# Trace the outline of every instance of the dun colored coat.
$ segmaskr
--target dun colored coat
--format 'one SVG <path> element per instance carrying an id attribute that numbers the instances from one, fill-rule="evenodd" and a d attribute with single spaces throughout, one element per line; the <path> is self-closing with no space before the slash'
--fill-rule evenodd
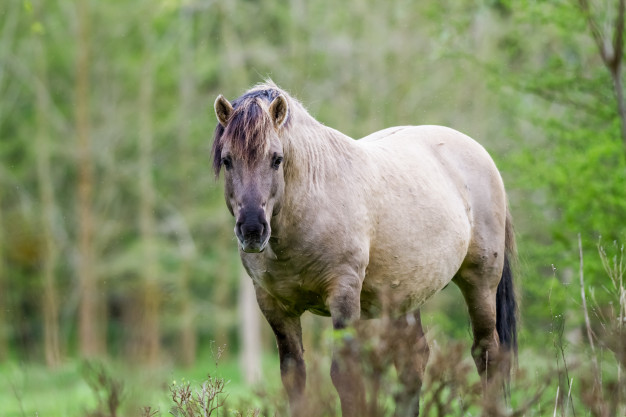
<path id="1" fill-rule="evenodd" d="M 232 104 L 220 95 L 214 104 L 218 120 L 213 147 L 215 173 L 224 172 L 226 205 L 236 220 L 235 233 L 239 243 L 242 262 L 253 281 L 259 305 L 277 338 L 282 379 L 288 394 L 292 416 L 305 414 L 305 368 L 301 338 L 300 316 L 306 311 L 332 317 L 334 329 L 344 329 L 360 319 L 376 317 L 389 308 L 396 326 L 408 329 L 409 339 L 394 341 L 404 358 L 394 358 L 400 379 L 411 389 L 397 400 L 396 416 L 411 416 L 419 414 L 419 392 L 428 354 L 418 310 L 421 304 L 452 281 L 461 289 L 468 307 L 474 335 L 472 355 L 485 383 L 494 372 L 500 351 L 516 351 L 516 308 L 509 260 L 514 253 L 514 238 L 502 179 L 492 159 L 480 144 L 453 129 L 437 126 L 404 126 L 385 129 L 357 141 L 314 120 L 298 101 L 270 82 L 251 89 Z M 336 348 L 330 374 L 339 394 L 343 416 L 364 416 L 364 387 L 358 380 L 358 359 Z"/>

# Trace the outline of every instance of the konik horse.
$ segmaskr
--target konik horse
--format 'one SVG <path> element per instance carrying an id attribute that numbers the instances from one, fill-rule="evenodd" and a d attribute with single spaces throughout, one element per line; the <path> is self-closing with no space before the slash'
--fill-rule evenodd
<path id="1" fill-rule="evenodd" d="M 485 384 L 496 373 L 499 354 L 517 351 L 515 294 L 510 263 L 515 253 L 513 232 L 503 181 L 491 157 L 476 141 L 453 129 L 437 126 L 401 126 L 381 130 L 357 141 L 315 120 L 297 100 L 271 82 L 256 86 L 231 103 L 220 95 L 214 103 L 218 121 L 212 150 L 215 175 L 224 172 L 226 205 L 236 220 L 235 231 L 243 264 L 253 282 L 260 308 L 275 333 L 280 357 L 281 377 L 289 399 L 292 416 L 304 413 L 305 368 L 300 317 L 306 311 L 331 317 L 335 330 L 353 326 L 356 320 L 380 316 L 384 305 L 390 306 L 394 325 L 408 329 L 411 336 L 392 345 L 408 344 L 408 349 L 397 349 L 406 357 L 394 359 L 399 378 L 410 387 L 407 394 L 397 399 L 396 416 L 411 416 L 419 414 L 419 391 L 429 353 L 418 311 L 420 305 L 452 281 L 460 288 L 468 308 L 474 339 L 472 355 Z M 364 385 L 356 381 L 358 360 L 334 351 L 330 376 L 339 394 L 343 417 L 364 415 L 365 402 Z"/>

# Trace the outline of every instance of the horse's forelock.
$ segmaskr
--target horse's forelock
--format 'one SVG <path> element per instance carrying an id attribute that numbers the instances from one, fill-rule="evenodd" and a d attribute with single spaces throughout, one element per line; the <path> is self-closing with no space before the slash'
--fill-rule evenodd
<path id="1" fill-rule="evenodd" d="M 221 153 L 224 143 L 228 141 L 232 154 L 246 163 L 253 163 L 269 151 L 269 138 L 273 125 L 267 110 L 270 103 L 283 92 L 275 88 L 264 89 L 256 88 L 233 101 L 233 112 L 225 129 L 219 122 L 216 128 L 213 146 L 213 166 L 217 177 L 221 168 Z"/>

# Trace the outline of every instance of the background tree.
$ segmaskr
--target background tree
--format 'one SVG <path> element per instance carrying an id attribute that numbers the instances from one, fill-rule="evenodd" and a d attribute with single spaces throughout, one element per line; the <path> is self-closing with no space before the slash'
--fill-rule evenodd
<path id="1" fill-rule="evenodd" d="M 138 102 L 139 128 L 139 217 L 141 244 L 143 250 L 142 285 L 140 297 L 142 301 L 141 314 L 141 336 L 138 341 L 140 358 L 151 364 L 156 364 L 159 359 L 160 351 L 160 333 L 159 316 L 161 301 L 161 292 L 159 286 L 159 264 L 156 243 L 155 216 L 156 204 L 152 170 L 154 165 L 152 159 L 154 138 L 153 133 L 152 110 L 154 90 L 154 64 L 153 51 L 157 47 L 151 26 L 152 19 L 150 11 L 146 10 L 140 25 L 143 63 L 139 77 L 139 98 Z"/>
<path id="2" fill-rule="evenodd" d="M 178 14 L 180 54 L 180 61 L 178 79 L 179 96 L 178 125 L 178 152 L 180 159 L 178 163 L 181 168 L 179 175 L 178 201 L 181 207 L 189 207 L 192 203 L 191 188 L 188 181 L 191 174 L 189 161 L 194 157 L 189 145 L 191 134 L 192 123 L 189 117 L 193 110 L 195 91 L 196 87 L 194 69 L 194 47 L 192 35 L 193 28 L 195 7 L 191 4 L 180 7 Z M 193 299 L 190 287 L 190 274 L 193 263 L 197 261 L 197 255 L 195 245 L 188 230 L 189 220 L 181 215 L 179 225 L 180 244 L 179 245 L 181 261 L 179 269 L 179 278 L 181 298 L 180 302 L 181 328 L 180 338 L 181 362 L 188 366 L 192 365 L 196 361 L 197 337 L 194 326 L 194 316 Z"/>
<path id="3" fill-rule="evenodd" d="M 5 312 L 5 309 L 0 309 L 0 363 L 4 362 L 8 357 L 10 336 L 9 333 L 9 329 L 8 318 Z M 8 305 L 6 294 L 6 275 L 5 277 L 6 269 L 4 264 L 5 242 L 2 226 L 0 229 L 0 305 Z M 2 201 L 2 194 L 0 191 L 0 226 L 3 222 Z"/>
<path id="4" fill-rule="evenodd" d="M 79 333 L 81 354 L 85 357 L 94 357 L 105 352 L 105 346 L 101 329 L 104 316 L 102 312 L 104 307 L 101 302 L 98 276 L 96 272 L 96 265 L 97 261 L 94 249 L 94 236 L 95 222 L 93 208 L 94 170 L 92 158 L 91 113 L 91 33 L 91 13 L 88 0 L 78 0 L 76 4 L 77 34 L 75 77 L 75 128 L 77 144 L 78 181 L 77 185 L 78 223 L 78 243 L 79 261 L 78 273 L 80 285 Z"/>
<path id="5" fill-rule="evenodd" d="M 55 242 L 54 231 L 56 214 L 55 209 L 53 176 L 50 164 L 50 145 L 48 115 L 48 79 L 46 54 L 42 45 L 42 38 L 45 25 L 41 20 L 41 4 L 36 4 L 33 14 L 32 39 L 32 51 L 36 67 L 35 71 L 36 119 L 35 144 L 37 177 L 41 207 L 42 253 L 42 272 L 43 276 L 42 309 L 41 313 L 44 323 L 44 346 L 46 362 L 48 366 L 53 368 L 59 365 L 61 358 L 61 350 L 59 336 L 59 309 L 57 292 L 56 271 L 58 256 L 58 248 Z"/>

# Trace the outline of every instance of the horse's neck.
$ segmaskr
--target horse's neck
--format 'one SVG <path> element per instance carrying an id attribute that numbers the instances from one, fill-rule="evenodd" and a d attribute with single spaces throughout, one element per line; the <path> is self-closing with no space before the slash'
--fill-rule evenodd
<path id="1" fill-rule="evenodd" d="M 345 168 L 345 163 L 354 153 L 355 143 L 351 138 L 334 129 L 325 126 L 309 116 L 297 122 L 300 124 L 291 131 L 286 143 L 289 155 L 289 160 L 285 175 L 286 185 L 294 192 L 304 192 L 308 193 L 312 190 L 323 190 L 329 181 L 340 176 L 346 175 Z"/>
<path id="2" fill-rule="evenodd" d="M 333 129 L 323 125 L 313 119 L 309 120 L 291 120 L 297 123 L 289 131 L 283 141 L 285 157 L 284 171 L 285 179 L 285 187 L 280 214 L 272 219 L 273 236 L 280 236 L 282 244 L 287 246 L 281 250 L 291 249 L 294 243 L 291 238 L 297 242 L 311 238 L 306 232 L 308 224 L 315 219 L 324 205 L 334 200 L 333 195 L 337 188 L 337 182 L 344 182 L 350 174 L 345 162 L 350 158 L 356 145 L 352 139 Z M 279 249 L 278 243 L 273 244 Z"/>

